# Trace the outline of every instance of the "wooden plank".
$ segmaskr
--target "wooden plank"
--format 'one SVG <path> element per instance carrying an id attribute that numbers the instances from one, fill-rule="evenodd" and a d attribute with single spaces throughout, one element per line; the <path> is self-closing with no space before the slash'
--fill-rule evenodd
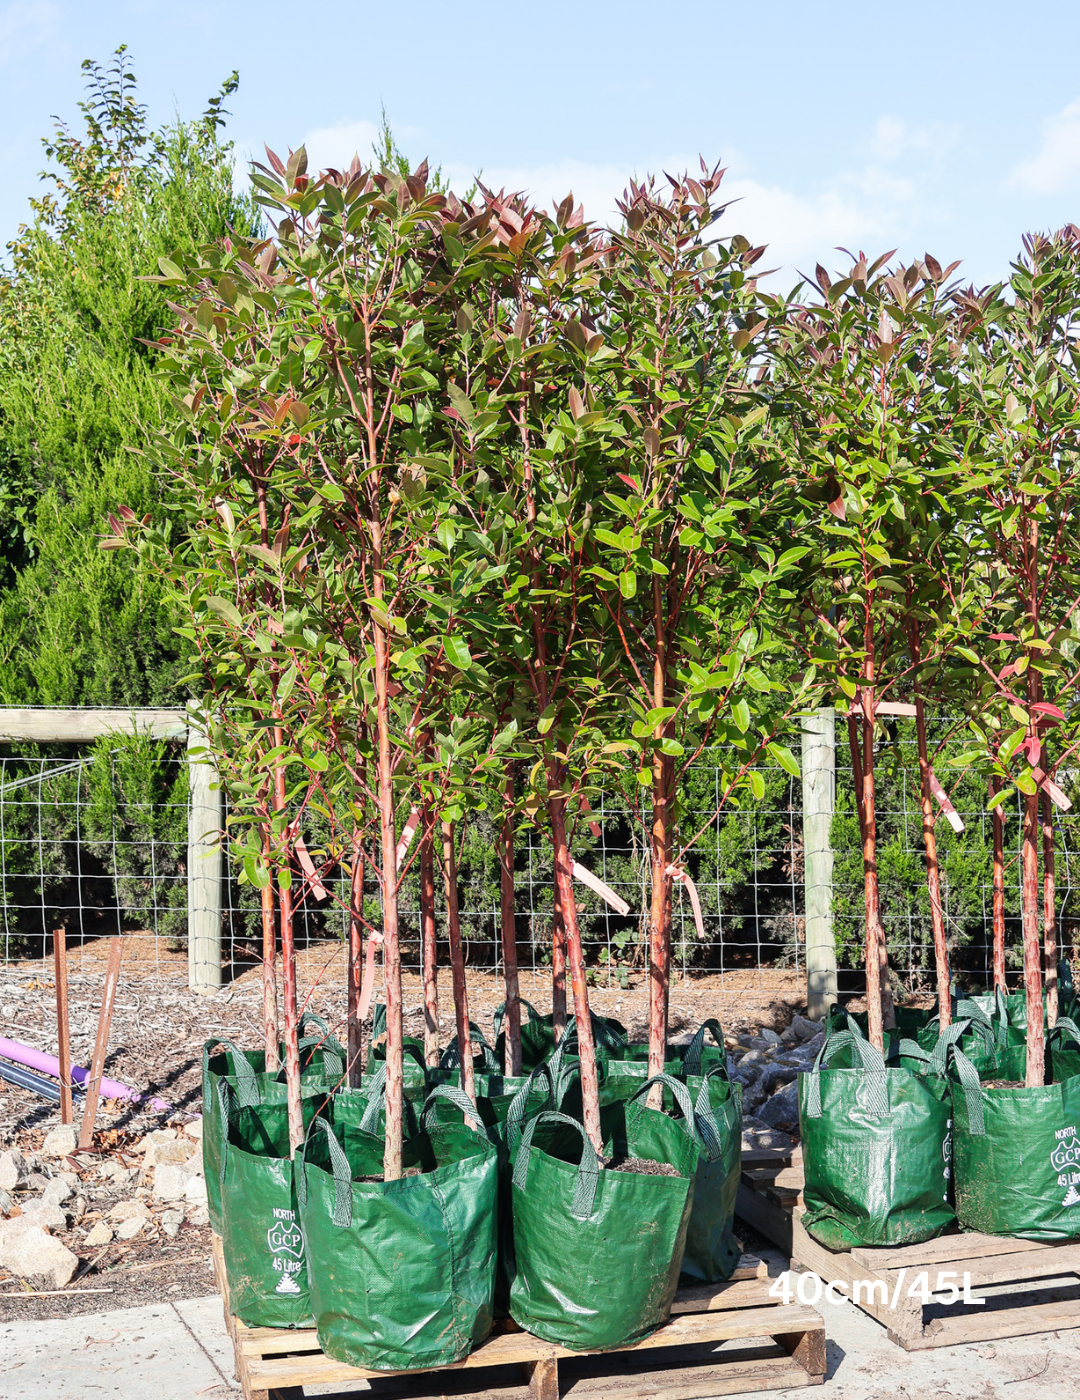
<path id="1" fill-rule="evenodd" d="M 988 1311 L 981 1308 L 966 1308 L 963 1315 L 934 1319 L 927 1323 L 920 1337 L 899 1342 L 907 1351 L 1047 1332 L 1080 1328 L 1080 1302 L 1072 1299 Z"/>
<path id="2" fill-rule="evenodd" d="M 736 1215 L 742 1219 L 790 1256 L 792 1251 L 792 1213 L 740 1181 L 736 1204 Z"/>
<path id="3" fill-rule="evenodd" d="M 823 1320 L 813 1309 L 794 1304 L 724 1313 L 710 1313 L 679 1316 L 643 1340 L 609 1349 L 616 1353 L 652 1351 L 656 1349 L 772 1336 L 778 1329 L 788 1333 L 823 1330 Z M 292 1385 L 332 1384 L 404 1373 L 384 1371 L 373 1371 L 336 1362 L 322 1354 L 266 1360 L 252 1359 L 245 1363 L 253 1389 Z M 445 1370 L 473 1369 L 495 1365 L 519 1365 L 547 1359 L 580 1356 L 578 1352 L 542 1340 L 523 1332 L 493 1337 L 460 1361 L 438 1369 Z"/>
<path id="4" fill-rule="evenodd" d="M 527 1364 L 529 1394 L 531 1400 L 560 1400 L 559 1371 L 557 1359 L 547 1359 Z"/>
<path id="5" fill-rule="evenodd" d="M 693 1313 L 709 1312 L 732 1308 L 771 1306 L 775 1300 L 768 1295 L 773 1282 L 767 1275 L 761 1278 L 733 1281 L 718 1285 L 709 1285 L 702 1288 L 681 1290 L 672 1306 L 672 1316 Z"/>
<path id="6" fill-rule="evenodd" d="M 0 743 L 26 742 L 47 743 L 80 743 L 119 733 L 131 733 L 135 730 L 155 738 L 182 738 L 186 737 L 188 721 L 186 711 L 178 709 L 117 709 L 0 707 Z"/>
<path id="7" fill-rule="evenodd" d="M 1058 1247 L 1055 1243 L 972 1233 L 943 1235 L 914 1245 L 891 1247 L 857 1247 L 850 1252 L 854 1261 L 879 1273 L 904 1266 L 925 1268 L 942 1263 L 967 1260 L 990 1255 L 1052 1250 Z"/>
<path id="8" fill-rule="evenodd" d="M 780 1354 L 760 1359 L 723 1361 L 718 1364 L 641 1374 L 614 1381 L 607 1377 L 591 1377 L 571 1380 L 563 1389 L 563 1400 L 584 1400 L 588 1397 L 611 1397 L 615 1400 L 699 1400 L 703 1398 L 765 1390 L 785 1390 L 823 1383 L 823 1376 L 811 1376 L 788 1356 Z"/>
<path id="9" fill-rule="evenodd" d="M 189 810 L 187 856 L 189 989 L 205 994 L 213 994 L 220 989 L 222 977 L 221 954 L 222 911 L 221 868 L 222 864 L 221 835 L 224 820 L 223 799 L 216 766 L 211 756 L 205 752 L 206 736 L 199 722 L 199 713 L 193 702 L 187 744 L 188 756 Z M 196 757 L 193 750 L 203 750 Z"/>
<path id="10" fill-rule="evenodd" d="M 856 1264 L 848 1252 L 833 1252 L 825 1248 L 812 1238 L 803 1226 L 799 1212 L 792 1216 L 792 1262 L 818 1274 L 824 1282 L 842 1281 L 852 1289 L 857 1281 L 864 1286 L 859 1306 L 886 1326 L 905 1333 L 912 1324 L 908 1314 L 912 1313 L 912 1302 L 918 1309 L 918 1321 L 921 1328 L 921 1305 L 911 1299 L 904 1311 L 905 1316 L 901 1317 L 889 1306 L 870 1301 L 865 1285 L 882 1284 L 887 1290 L 886 1296 L 892 1301 L 888 1278 L 883 1275 Z"/>
<path id="11" fill-rule="evenodd" d="M 930 1286 L 933 1292 L 939 1273 L 950 1273 L 954 1283 L 961 1287 L 963 1273 L 968 1273 L 972 1287 L 1075 1274 L 1080 1270 L 1080 1245 L 1062 1247 L 1051 1255 L 1041 1252 L 1016 1252 L 959 1261 L 959 1268 L 951 1269 L 939 1263 L 927 1268 Z M 907 1279 L 911 1279 L 915 1271 L 915 1266 L 907 1266 Z M 897 1271 L 890 1271 L 888 1277 L 893 1278 Z"/>

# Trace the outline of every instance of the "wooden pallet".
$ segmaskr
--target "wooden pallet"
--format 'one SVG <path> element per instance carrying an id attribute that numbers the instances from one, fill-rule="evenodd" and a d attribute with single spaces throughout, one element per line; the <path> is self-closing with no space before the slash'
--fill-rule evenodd
<path id="1" fill-rule="evenodd" d="M 795 1146 L 789 1151 L 777 1150 L 766 1156 L 764 1150 L 744 1151 L 741 1176 L 736 1205 L 736 1215 L 790 1257 L 792 1250 L 792 1210 L 802 1203 L 803 1172 L 801 1147 Z"/>
<path id="2" fill-rule="evenodd" d="M 471 1396 L 483 1400 L 587 1400 L 678 1400 L 822 1384 L 825 1370 L 825 1339 L 823 1318 L 810 1307 L 779 1304 L 769 1296 L 770 1281 L 764 1262 L 745 1254 L 730 1282 L 679 1291 L 669 1323 L 643 1341 L 603 1353 L 578 1353 L 538 1339 L 507 1323 L 460 1363 L 429 1372 L 378 1372 L 339 1363 L 322 1354 L 315 1330 L 252 1328 L 231 1315 L 220 1238 L 213 1237 L 214 1268 L 235 1353 L 236 1372 L 245 1400 L 302 1400 L 305 1385 L 330 1384 L 347 1389 L 369 1382 L 381 1400 L 424 1400 L 428 1397 Z"/>
<path id="3" fill-rule="evenodd" d="M 831 1251 L 812 1239 L 802 1224 L 802 1206 L 792 1210 L 792 1267 L 816 1273 L 824 1282 L 843 1281 L 845 1294 L 886 1327 L 890 1338 L 908 1351 L 1080 1327 L 1080 1243 L 1048 1243 L 956 1231 L 918 1244 L 900 1247 L 861 1247 L 846 1251 Z M 969 1276 L 970 1296 L 987 1300 L 982 1304 L 944 1303 L 950 1281 L 962 1288 L 964 1274 Z M 942 1295 L 929 1301 L 906 1295 L 921 1273 L 927 1274 L 927 1288 Z M 939 1273 L 956 1275 L 938 1290 Z"/>

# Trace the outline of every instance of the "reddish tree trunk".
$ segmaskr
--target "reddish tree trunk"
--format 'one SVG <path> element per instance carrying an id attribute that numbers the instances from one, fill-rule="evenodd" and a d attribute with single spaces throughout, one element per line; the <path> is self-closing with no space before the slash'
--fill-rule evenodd
<path id="1" fill-rule="evenodd" d="M 1024 821 L 1021 858 L 1022 862 L 1022 916 L 1024 975 L 1027 1009 L 1027 1072 L 1025 1082 L 1027 1086 L 1041 1086 L 1045 1083 L 1044 1043 L 1044 1019 L 1042 985 L 1042 962 L 1039 936 L 1038 881 L 1039 801 L 1038 793 L 1024 797 Z"/>
<path id="2" fill-rule="evenodd" d="M 475 1103 L 475 1086 L 468 999 L 458 905 L 456 859 L 453 824 L 445 820 L 442 824 L 443 868 L 448 925 L 448 940 L 452 971 L 454 1003 L 463 1092 Z"/>
<path id="3" fill-rule="evenodd" d="M 437 932 L 435 908 L 434 847 L 435 818 L 429 804 L 425 803 L 422 812 L 421 843 L 419 855 L 420 875 L 420 902 L 422 945 L 422 968 L 425 1020 L 424 1031 L 425 1064 L 434 1067 L 438 1065 L 440 1050 L 437 973 Z"/>
<path id="4" fill-rule="evenodd" d="M 560 901 L 571 973 L 577 1030 L 583 1109 L 584 1126 L 598 1156 L 602 1155 L 598 1076 L 582 945 L 573 888 L 572 866 L 565 829 L 565 798 L 559 795 L 549 797 L 548 806 L 555 861 L 555 879 Z M 555 791 L 559 789 L 558 774 L 550 773 L 550 788 Z"/>
<path id="5" fill-rule="evenodd" d="M 868 1037 L 878 1050 L 884 1050 L 883 1036 L 885 1001 L 888 988 L 887 958 L 879 912 L 880 907 L 876 855 L 876 819 L 872 711 L 872 693 L 864 689 L 864 703 L 871 713 L 864 715 L 864 748 L 862 765 L 864 894 L 866 926 L 866 971 L 868 1026 Z M 883 949 L 886 953 L 884 984 L 882 976 Z"/>
<path id="6" fill-rule="evenodd" d="M 514 822 L 513 818 L 514 778 L 512 772 L 508 775 L 506 790 L 506 813 L 502 826 L 499 845 L 500 875 L 500 925 L 505 993 L 505 1011 L 503 1024 L 505 1033 L 504 1072 L 507 1077 L 521 1075 L 521 1049 L 520 1040 L 521 1014 L 517 956 L 514 869 Z"/>
<path id="7" fill-rule="evenodd" d="M 951 1001 L 949 957 L 940 892 L 940 876 L 936 843 L 935 819 L 926 733 L 924 701 L 921 696 L 916 696 L 916 725 L 921 784 L 921 798 L 923 833 L 927 865 L 927 878 L 934 943 L 939 1016 L 941 1029 L 951 1024 Z M 913 660 L 918 665 L 918 645 L 913 636 L 912 648 Z"/>
<path id="8" fill-rule="evenodd" d="M 277 958 L 277 937 L 273 883 L 269 881 L 260 892 L 262 919 L 262 989 L 265 1065 L 267 1072 L 275 1073 L 280 1067 L 279 1051 L 280 1035 L 278 1019 L 276 962 Z M 262 834 L 263 853 L 268 869 L 271 864 L 270 833 L 265 827 Z"/>
<path id="9" fill-rule="evenodd" d="M 1004 814 L 1000 805 L 992 812 L 993 864 L 992 889 L 993 985 L 1004 993 L 1006 989 L 1004 889 Z M 990 798 L 995 797 L 1000 789 L 997 778 L 990 778 Z"/>
<path id="10" fill-rule="evenodd" d="M 1040 797 L 1041 806 L 1044 889 L 1044 974 L 1046 993 L 1046 1017 L 1049 1028 L 1056 1025 L 1058 1016 L 1058 986 L 1057 969 L 1058 955 L 1056 935 L 1055 843 L 1051 804 L 1049 796 L 1043 792 Z"/>
<path id="11" fill-rule="evenodd" d="M 673 762 L 656 749 L 652 762 L 652 819 L 650 836 L 651 888 L 649 941 L 649 1077 L 663 1073 L 665 1063 L 670 980 L 671 915 L 672 878 L 669 873 L 672 853 L 671 847 Z M 653 575 L 652 586 L 654 653 L 652 705 L 660 710 L 666 705 L 667 655 L 663 591 L 661 576 Z M 663 1088 L 657 1084 L 649 1093 L 648 1106 L 658 1109 L 662 1106 Z M 654 731 L 654 740 L 662 740 L 670 729 L 661 723 Z"/>
<path id="12" fill-rule="evenodd" d="M 352 855 L 353 862 L 350 889 L 350 919 L 348 948 L 347 1083 L 352 1089 L 360 1086 L 363 1069 L 363 1025 L 359 1014 L 364 960 L 363 921 L 364 869 L 362 849 L 358 837 L 354 839 Z"/>
<path id="13" fill-rule="evenodd" d="M 298 1010 L 293 910 L 289 878 L 281 878 L 289 871 L 287 846 L 281 853 L 277 881 L 283 979 L 284 1025 L 287 1114 L 291 1152 L 301 1146 L 304 1136 L 301 1102 L 300 1070 L 298 1040 Z M 284 764 L 278 763 L 274 770 L 274 809 L 284 815 L 287 800 Z M 275 727 L 275 747 L 280 749 L 285 742 L 281 727 Z"/>
<path id="14" fill-rule="evenodd" d="M 553 887 L 552 968 L 552 1005 L 554 1034 L 556 1042 L 560 1041 L 565 1030 L 567 1015 L 566 982 L 566 935 L 562 909 L 562 898 L 557 878 Z"/>

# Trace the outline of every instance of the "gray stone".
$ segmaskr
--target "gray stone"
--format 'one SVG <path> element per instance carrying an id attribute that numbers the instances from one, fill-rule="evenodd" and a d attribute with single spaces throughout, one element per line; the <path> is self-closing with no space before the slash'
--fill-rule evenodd
<path id="1" fill-rule="evenodd" d="M 146 1218 L 150 1213 L 146 1202 L 138 1198 L 129 1198 L 116 1203 L 108 1213 L 108 1219 L 112 1222 L 122 1222 L 134 1218 Z"/>
<path id="2" fill-rule="evenodd" d="M 803 1042 L 811 1039 L 821 1032 L 822 1028 L 820 1023 L 797 1013 L 793 1018 L 790 1028 L 791 1032 Z"/>
<path id="3" fill-rule="evenodd" d="M 25 1214 L 15 1220 L 0 1222 L 0 1264 L 16 1276 L 40 1288 L 57 1290 L 68 1286 L 79 1265 L 79 1257 L 39 1226 L 27 1221 Z"/>
<path id="4" fill-rule="evenodd" d="M 181 1210 L 169 1209 L 162 1214 L 160 1222 L 164 1233 L 171 1238 L 175 1238 L 179 1232 L 180 1228 L 184 1221 L 184 1215 Z"/>
<path id="5" fill-rule="evenodd" d="M 185 1163 L 192 1154 L 193 1145 L 189 1139 L 174 1138 L 169 1140 L 150 1141 L 146 1150 L 143 1163 L 143 1169 L 171 1164 L 175 1165 Z"/>
<path id="6" fill-rule="evenodd" d="M 17 1148 L 13 1148 L 0 1154 L 0 1189 L 10 1192 L 16 1189 L 27 1177 L 29 1170 L 22 1152 Z"/>
<path id="7" fill-rule="evenodd" d="M 21 1218 L 32 1224 L 45 1228 L 56 1229 L 67 1229 L 67 1217 L 62 1207 L 53 1202 L 39 1199 L 30 1201 L 23 1205 Z"/>
<path id="8" fill-rule="evenodd" d="M 197 1206 L 193 1208 L 189 1207 L 187 1218 L 190 1224 L 199 1227 L 204 1227 L 209 1225 L 209 1217 L 208 1210 L 202 1206 Z"/>
<path id="9" fill-rule="evenodd" d="M 23 1183 L 25 1187 L 38 1192 L 43 1191 L 49 1184 L 51 1178 L 38 1171 L 31 1171 L 26 1177 Z"/>
<path id="10" fill-rule="evenodd" d="M 113 1236 L 111 1228 L 104 1220 L 98 1220 L 87 1235 L 84 1242 L 87 1247 L 93 1249 L 99 1249 L 112 1242 Z"/>
<path id="11" fill-rule="evenodd" d="M 5 1214 L 10 1211 L 13 1203 L 12 1198 L 8 1191 L 0 1189 L 0 1213 Z"/>
<path id="12" fill-rule="evenodd" d="M 77 1145 L 77 1134 L 75 1128 L 69 1125 L 62 1125 L 51 1130 L 46 1136 L 41 1151 L 46 1158 L 63 1158 L 74 1152 Z"/>
<path id="13" fill-rule="evenodd" d="M 201 1116 L 186 1124 L 183 1131 L 191 1138 L 201 1142 L 203 1137 L 203 1120 Z"/>
<path id="14" fill-rule="evenodd" d="M 154 1168 L 153 1195 L 155 1199 L 166 1201 L 180 1200 L 186 1195 L 188 1184 L 192 1174 L 185 1164 L 163 1164 Z"/>
<path id="15" fill-rule="evenodd" d="M 759 1038 L 763 1040 L 768 1044 L 777 1045 L 781 1044 L 781 1036 L 776 1032 L 769 1028 L 761 1028 L 758 1033 Z"/>
<path id="16" fill-rule="evenodd" d="M 136 1216 L 125 1220 L 118 1226 L 116 1233 L 118 1239 L 124 1241 L 133 1239 L 143 1231 L 147 1223 L 146 1217 Z"/>
<path id="17" fill-rule="evenodd" d="M 764 1095 L 772 1094 L 778 1087 L 792 1082 L 799 1072 L 798 1068 L 780 1064 L 775 1064 L 767 1067 L 758 1081 L 757 1086 Z"/>
<path id="18" fill-rule="evenodd" d="M 797 1081 L 792 1081 L 766 1101 L 756 1115 L 769 1126 L 786 1131 L 793 1131 L 799 1127 L 798 1089 Z"/>
<path id="19" fill-rule="evenodd" d="M 67 1182 L 60 1178 L 53 1178 L 42 1192 L 42 1200 L 59 1205 L 70 1199 L 73 1194 L 71 1187 Z"/>

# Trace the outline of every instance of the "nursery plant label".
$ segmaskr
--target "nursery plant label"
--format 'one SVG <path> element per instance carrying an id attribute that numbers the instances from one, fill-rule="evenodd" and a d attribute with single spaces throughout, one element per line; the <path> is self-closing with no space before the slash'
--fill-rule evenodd
<path id="1" fill-rule="evenodd" d="M 299 1294 L 301 1290 L 296 1281 L 295 1275 L 299 1274 L 304 1266 L 304 1240 L 294 1211 L 276 1207 L 273 1211 L 274 1222 L 267 1232 L 267 1244 L 272 1257 L 272 1267 L 281 1277 L 274 1291 L 278 1294 Z"/>

